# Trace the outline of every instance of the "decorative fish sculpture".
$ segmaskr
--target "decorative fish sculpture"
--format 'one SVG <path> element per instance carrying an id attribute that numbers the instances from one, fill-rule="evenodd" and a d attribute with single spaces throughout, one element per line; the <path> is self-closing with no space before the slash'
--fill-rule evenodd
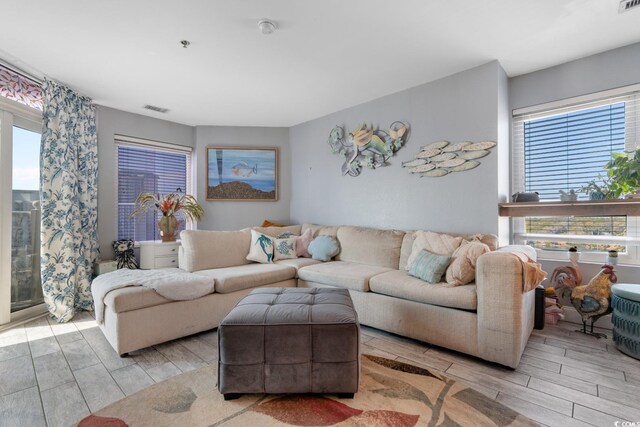
<path id="1" fill-rule="evenodd" d="M 453 153 L 443 153 L 430 158 L 430 161 L 435 162 L 441 162 L 453 159 L 457 156 Z"/>
<path id="2" fill-rule="evenodd" d="M 431 149 L 426 149 L 421 151 L 421 152 L 416 155 L 416 158 L 429 158 L 437 155 L 441 153 L 441 150 L 438 148 L 429 148 Z"/>
<path id="3" fill-rule="evenodd" d="M 489 154 L 491 152 L 488 150 L 477 150 L 473 151 L 465 151 L 459 154 L 458 157 L 467 160 L 469 160 L 481 158 Z"/>
<path id="4" fill-rule="evenodd" d="M 258 168 L 257 163 L 252 167 L 244 161 L 241 161 L 231 167 L 231 171 L 234 175 L 244 177 L 248 177 L 252 175 L 256 175 Z"/>
<path id="5" fill-rule="evenodd" d="M 421 174 L 421 177 L 441 177 L 446 175 L 450 172 L 449 171 L 445 169 L 435 169 Z"/>
<path id="6" fill-rule="evenodd" d="M 472 144 L 472 142 L 466 141 L 467 142 L 463 142 L 451 144 L 442 149 L 442 153 L 454 152 L 463 150 L 468 145 Z"/>
<path id="7" fill-rule="evenodd" d="M 422 152 L 423 151 L 433 149 L 441 149 L 449 145 L 449 141 L 438 141 L 426 145 L 421 147 Z"/>
<path id="8" fill-rule="evenodd" d="M 411 167 L 423 165 L 427 163 L 429 161 L 426 159 L 418 158 L 420 159 L 415 159 L 408 161 L 402 162 L 402 167 Z"/>
<path id="9" fill-rule="evenodd" d="M 490 149 L 496 146 L 497 144 L 496 142 L 490 141 L 482 141 L 484 142 L 479 142 L 470 144 L 463 148 L 463 151 L 470 151 L 483 150 Z"/>
<path id="10" fill-rule="evenodd" d="M 444 168 L 455 167 L 461 165 L 466 162 L 466 160 L 458 158 L 452 158 L 454 159 L 447 160 L 442 162 L 436 163 L 436 167 L 439 168 Z"/>
<path id="11" fill-rule="evenodd" d="M 428 163 L 421 165 L 410 168 L 409 171 L 411 173 L 422 173 L 427 172 L 436 168 L 436 165 L 432 163 Z"/>
<path id="12" fill-rule="evenodd" d="M 473 169 L 480 165 L 480 161 L 466 161 L 466 162 L 458 166 L 454 167 L 449 170 L 452 172 L 460 172 Z"/>

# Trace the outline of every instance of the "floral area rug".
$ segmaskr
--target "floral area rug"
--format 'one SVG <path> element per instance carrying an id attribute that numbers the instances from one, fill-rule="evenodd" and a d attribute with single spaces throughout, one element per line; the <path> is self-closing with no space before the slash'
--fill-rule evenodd
<path id="1" fill-rule="evenodd" d="M 209 366 L 177 376 L 140 391 L 105 408 L 81 420 L 77 425 L 81 427 L 167 426 L 353 426 L 532 426 L 537 424 L 499 403 L 470 388 L 425 369 L 379 357 L 362 355 L 360 390 L 353 399 L 339 399 L 333 395 L 244 395 L 237 400 L 225 401 L 216 388 L 217 370 L 215 366 Z"/>

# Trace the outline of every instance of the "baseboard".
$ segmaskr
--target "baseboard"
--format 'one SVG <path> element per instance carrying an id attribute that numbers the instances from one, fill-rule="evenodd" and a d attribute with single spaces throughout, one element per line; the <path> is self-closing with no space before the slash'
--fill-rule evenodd
<path id="1" fill-rule="evenodd" d="M 582 319 L 580 315 L 574 307 L 570 306 L 563 306 L 563 312 L 565 317 L 564 321 L 577 324 L 581 326 L 582 324 Z M 611 314 L 604 316 L 597 320 L 594 326 L 598 328 L 612 330 L 613 326 L 611 320 Z"/>

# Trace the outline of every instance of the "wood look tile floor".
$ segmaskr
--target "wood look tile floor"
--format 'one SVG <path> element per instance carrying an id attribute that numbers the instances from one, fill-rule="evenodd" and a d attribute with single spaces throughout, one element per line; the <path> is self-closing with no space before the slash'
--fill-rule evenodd
<path id="1" fill-rule="evenodd" d="M 120 358 L 111 347 L 88 312 L 76 316 L 71 323 L 60 325 L 43 317 L 24 325 L 0 332 L 0 423 L 1 427 L 18 426 L 70 426 L 85 416 L 155 383 L 217 361 L 217 331 L 213 330 L 134 352 L 128 358 Z M 366 327 L 362 328 L 362 352 L 397 360 L 434 370 L 472 387 L 540 423 L 549 426 L 614 426 L 615 421 L 640 422 L 640 362 L 617 351 L 609 339 L 597 339 L 575 332 L 576 324 L 562 323 L 557 326 L 547 326 L 541 331 L 534 330 L 518 368 L 513 370 L 452 351 Z"/>

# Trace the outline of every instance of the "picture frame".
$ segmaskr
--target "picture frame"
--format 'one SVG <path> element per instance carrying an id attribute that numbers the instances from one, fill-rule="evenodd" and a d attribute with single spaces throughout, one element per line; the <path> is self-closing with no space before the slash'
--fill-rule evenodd
<path id="1" fill-rule="evenodd" d="M 279 173 L 279 155 L 277 147 L 249 147 L 227 146 L 206 146 L 206 201 L 278 201 Z"/>

